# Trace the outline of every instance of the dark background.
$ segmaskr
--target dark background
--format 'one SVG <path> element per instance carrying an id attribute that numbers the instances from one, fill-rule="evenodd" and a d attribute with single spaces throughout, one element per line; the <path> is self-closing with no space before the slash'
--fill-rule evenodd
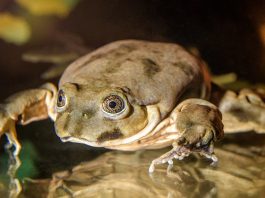
<path id="1" fill-rule="evenodd" d="M 47 40 L 55 40 L 54 36 L 54 32 L 65 32 L 73 34 L 83 39 L 85 45 L 90 48 L 94 48 L 106 43 L 116 40 L 129 38 L 173 42 L 179 43 L 187 47 L 194 47 L 198 48 L 202 56 L 209 64 L 212 71 L 216 74 L 231 72 L 236 72 L 240 78 L 246 79 L 252 82 L 264 82 L 265 71 L 264 50 L 265 43 L 262 43 L 260 31 L 262 24 L 265 24 L 265 1 L 206 1 L 192 0 L 188 1 L 174 0 L 143 0 L 139 1 L 125 0 L 118 0 L 106 1 L 102 0 L 92 1 L 81 0 L 67 18 L 60 18 L 51 16 L 41 17 L 28 15 L 24 16 L 31 22 L 31 26 L 33 31 L 31 40 L 27 44 L 20 46 L 13 45 L 0 40 L 0 100 L 14 92 L 22 89 L 34 87 L 44 82 L 38 77 L 51 65 L 47 64 L 35 64 L 26 62 L 21 60 L 21 54 L 28 50 L 35 49 L 42 45 L 48 45 Z M 12 0 L 0 0 L 0 11 L 8 11 L 12 13 L 18 13 L 18 7 Z"/>

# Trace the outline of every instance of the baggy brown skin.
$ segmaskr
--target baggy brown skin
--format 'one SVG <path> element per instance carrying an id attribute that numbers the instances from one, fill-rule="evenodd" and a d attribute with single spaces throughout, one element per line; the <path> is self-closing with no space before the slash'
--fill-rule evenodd
<path id="1" fill-rule="evenodd" d="M 61 98 L 57 96 L 57 89 L 51 84 L 47 84 L 39 89 L 25 91 L 8 98 L 5 103 L 0 106 L 0 134 L 6 133 L 11 143 L 16 146 L 15 154 L 19 154 L 20 146 L 16 138 L 15 124 L 19 122 L 23 124 L 50 117 L 55 121 L 56 132 L 62 141 L 71 141 L 97 147 L 103 147 L 121 150 L 156 149 L 173 144 L 173 150 L 153 161 L 152 165 L 167 162 L 171 163 L 173 158 L 181 159 L 193 152 L 199 152 L 215 161 L 217 160 L 213 152 L 213 142 L 222 138 L 224 133 L 221 113 L 217 107 L 208 101 L 211 92 L 211 84 L 209 75 L 202 60 L 192 55 L 180 46 L 176 44 L 131 40 L 124 40 L 111 43 L 96 50 L 78 59 L 68 67 L 62 76 L 59 85 L 59 93 L 63 93 L 63 105 L 59 106 Z M 232 132 L 247 130 L 265 131 L 265 116 L 263 99 L 259 93 L 251 90 L 243 90 L 238 94 L 227 91 L 217 104 L 223 114 L 224 126 L 225 131 Z M 114 114 L 103 111 L 103 104 L 109 96 L 118 98 L 123 105 L 120 113 Z M 243 121 L 248 124 L 242 125 Z M 39 110 L 37 114 L 35 109 Z"/>

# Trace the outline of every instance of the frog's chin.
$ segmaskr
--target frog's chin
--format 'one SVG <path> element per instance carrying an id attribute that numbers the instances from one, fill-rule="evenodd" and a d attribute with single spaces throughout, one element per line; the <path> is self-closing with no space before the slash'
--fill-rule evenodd
<path id="1" fill-rule="evenodd" d="M 100 143 L 96 141 L 89 141 L 83 138 L 68 137 L 68 138 L 61 141 L 65 142 L 71 142 L 84 144 L 95 147 L 111 147 L 115 146 L 124 145 L 134 142 L 146 136 L 153 131 L 154 128 L 158 125 L 161 120 L 161 116 L 159 108 L 155 105 L 149 105 L 151 106 L 147 106 L 148 124 L 140 131 L 136 134 L 127 138 L 122 139 L 112 140 L 101 142 Z"/>

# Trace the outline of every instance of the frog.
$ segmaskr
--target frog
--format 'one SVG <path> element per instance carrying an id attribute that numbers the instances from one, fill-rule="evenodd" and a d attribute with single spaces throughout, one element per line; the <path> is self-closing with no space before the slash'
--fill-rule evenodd
<path id="1" fill-rule="evenodd" d="M 263 89 L 257 90 L 243 89 L 239 92 L 218 90 L 214 91 L 209 72 L 204 61 L 178 44 L 172 43 L 137 40 L 122 40 L 109 43 L 77 59 L 66 68 L 59 81 L 58 87 L 51 83 L 47 83 L 38 88 L 22 91 L 8 97 L 0 106 L 0 135 L 7 135 L 10 147 L 14 146 L 14 157 L 19 154 L 21 146 L 17 138 L 16 124 L 26 125 L 32 122 L 50 118 L 54 123 L 55 132 L 62 142 L 71 142 L 83 144 L 90 146 L 125 151 L 131 151 L 157 149 L 172 146 L 170 150 L 151 162 L 149 172 L 154 172 L 156 165 L 163 164 L 173 165 L 173 159 L 181 160 L 193 153 L 198 153 L 216 163 L 218 159 L 214 152 L 214 143 L 222 139 L 226 133 L 233 133 L 253 130 L 259 133 L 265 133 L 265 106 L 264 102 L 265 96 Z"/>

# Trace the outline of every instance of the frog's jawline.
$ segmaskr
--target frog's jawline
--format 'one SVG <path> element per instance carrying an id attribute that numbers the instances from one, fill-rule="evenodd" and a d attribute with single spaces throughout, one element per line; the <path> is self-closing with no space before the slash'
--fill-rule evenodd
<path id="1" fill-rule="evenodd" d="M 152 132 L 154 128 L 158 125 L 161 119 L 160 111 L 158 107 L 154 105 L 151 105 L 146 107 L 147 108 L 148 122 L 147 126 L 142 130 L 136 134 L 128 138 L 127 138 L 120 140 L 111 140 L 102 142 L 102 143 L 94 141 L 87 141 L 87 140 L 83 138 L 79 138 L 71 137 L 64 141 L 64 142 L 68 141 L 71 142 L 84 144 L 95 147 L 109 147 L 127 144 L 131 143 L 138 140 Z"/>

